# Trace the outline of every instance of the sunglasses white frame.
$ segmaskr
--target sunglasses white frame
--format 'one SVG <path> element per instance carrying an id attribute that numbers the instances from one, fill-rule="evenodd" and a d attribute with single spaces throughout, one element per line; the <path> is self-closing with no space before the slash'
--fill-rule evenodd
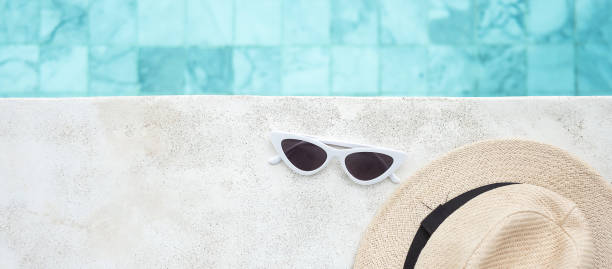
<path id="1" fill-rule="evenodd" d="M 400 180 L 394 173 L 403 162 L 407 155 L 405 152 L 379 147 L 322 139 L 311 136 L 288 133 L 287 132 L 273 131 L 270 135 L 270 140 L 278 154 L 268 160 L 269 164 L 273 165 L 283 162 L 296 173 L 307 176 L 315 174 L 327 166 L 333 158 L 338 158 L 344 171 L 353 182 L 362 185 L 370 185 L 378 183 L 388 177 L 395 183 L 399 183 Z M 345 159 L 348 155 L 357 152 L 368 152 L 381 153 L 390 156 L 394 161 L 387 171 L 375 178 L 367 181 L 355 178 L 347 169 Z M 286 156 L 282 148 L 281 142 L 286 139 L 296 139 L 311 143 L 319 147 L 325 151 L 327 156 L 323 164 L 315 170 L 309 171 L 305 171 L 298 168 L 291 163 Z M 331 146 L 343 147 L 345 149 L 339 149 Z"/>

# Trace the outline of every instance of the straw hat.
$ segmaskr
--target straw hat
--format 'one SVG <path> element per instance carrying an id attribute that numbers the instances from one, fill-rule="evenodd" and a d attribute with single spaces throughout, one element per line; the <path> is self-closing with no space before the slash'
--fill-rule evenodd
<path id="1" fill-rule="evenodd" d="M 612 186 L 586 164 L 562 150 L 549 145 L 534 142 L 515 140 L 498 140 L 481 142 L 460 148 L 424 167 L 399 187 L 378 213 L 366 231 L 361 241 L 354 264 L 355 268 L 588 268 L 612 268 Z"/>

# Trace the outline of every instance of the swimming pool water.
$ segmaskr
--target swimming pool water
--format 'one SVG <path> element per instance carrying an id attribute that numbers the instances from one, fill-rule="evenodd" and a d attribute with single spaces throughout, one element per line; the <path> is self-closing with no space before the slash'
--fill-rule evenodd
<path id="1" fill-rule="evenodd" d="M 102 96 L 176 94 L 329 95 L 366 96 L 385 95 L 412 96 L 502 96 L 525 95 L 611 95 L 612 89 L 612 1 L 604 0 L 251 0 L 0 0 L 0 97 Z"/>

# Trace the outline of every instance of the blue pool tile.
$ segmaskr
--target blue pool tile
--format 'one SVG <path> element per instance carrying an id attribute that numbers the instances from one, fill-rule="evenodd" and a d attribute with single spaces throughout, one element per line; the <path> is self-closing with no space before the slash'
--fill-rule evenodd
<path id="1" fill-rule="evenodd" d="M 574 17 L 574 5 L 573 0 L 540 0 L 536 1 L 529 1 L 528 14 L 527 13 L 526 23 L 528 27 L 528 33 L 531 40 L 540 43 L 544 43 L 551 42 L 555 43 L 562 42 L 571 42 L 573 39 Z"/>
<path id="2" fill-rule="evenodd" d="M 536 45 L 528 47 L 528 80 L 527 85 L 528 91 L 528 95 L 534 96 L 555 95 L 575 95 L 574 62 L 574 48 L 573 44 L 553 44 L 551 45 Z"/>
<path id="3" fill-rule="evenodd" d="M 378 40 L 378 29 L 376 0 L 331 0 L 331 34 L 332 42 L 336 44 L 377 44 Z"/>
<path id="4" fill-rule="evenodd" d="M 260 47 L 258 48 L 238 48 L 234 49 L 233 57 L 234 79 L 234 93 L 239 94 L 274 95 L 279 95 L 281 91 L 281 79 L 280 75 L 281 71 L 280 67 L 281 63 L 281 51 L 276 47 Z"/>
<path id="5" fill-rule="evenodd" d="M 283 95 L 329 95 L 329 66 L 330 54 L 329 49 L 318 47 L 290 47 L 283 50 L 283 58 L 282 91 Z"/>
<path id="6" fill-rule="evenodd" d="M 610 14 L 610 10 L 612 10 L 612 1 L 606 0 L 576 0 L 576 39 L 582 42 L 592 41 L 595 42 L 605 42 L 612 43 L 612 17 Z"/>
<path id="7" fill-rule="evenodd" d="M 437 96 L 475 96 L 478 82 L 478 76 L 479 66 L 477 58 L 477 49 L 473 47 L 430 46 L 428 51 L 429 61 L 427 74 L 428 88 L 428 95 Z"/>
<path id="8" fill-rule="evenodd" d="M 5 0 L 0 2 L 0 44 L 7 43 L 33 44 L 38 42 L 40 19 L 40 6 L 38 0 L 29 1 L 17 0 Z"/>
<path id="9" fill-rule="evenodd" d="M 517 96 L 526 94 L 526 52 L 525 47 L 521 45 L 516 46 L 500 45 L 495 46 L 480 46 L 478 55 L 479 63 L 482 71 L 478 81 L 478 92 L 479 96 Z"/>
<path id="10" fill-rule="evenodd" d="M 33 92 L 38 89 L 38 75 L 39 51 L 38 46 L 28 45 L 30 46 L 0 46 L 0 96 L 15 94 L 24 94 Z"/>
<path id="11" fill-rule="evenodd" d="M 138 80 L 138 51 L 136 47 L 120 46 L 99 46 L 95 47 L 91 47 L 89 53 L 89 95 L 114 95 L 118 93 L 122 95 L 138 95 L 140 86 Z"/>
<path id="12" fill-rule="evenodd" d="M 81 96 L 87 94 L 88 48 L 83 46 L 44 46 L 40 48 L 40 90 L 45 93 L 51 95 L 73 94 Z"/>
<path id="13" fill-rule="evenodd" d="M 139 50 L 138 63 L 138 75 L 141 86 L 141 92 L 145 94 L 178 94 L 183 93 L 185 84 L 186 54 L 185 49 L 181 48 L 155 47 L 146 47 Z"/>
<path id="14" fill-rule="evenodd" d="M 378 95 L 378 52 L 376 48 L 335 47 L 332 50 L 331 76 L 332 82 L 332 95 L 345 95 L 349 96 L 354 95 L 361 96 Z"/>
<path id="15" fill-rule="evenodd" d="M 381 92 L 384 95 L 413 96 L 427 96 L 427 78 L 426 76 L 428 64 L 427 49 L 425 46 L 410 46 L 406 47 L 382 48 L 379 56 L 380 66 Z"/>
<path id="16" fill-rule="evenodd" d="M 612 95 L 612 0 L 247 0 L 0 0 L 0 96 L 55 96 L 167 94 L 344 95 L 469 96 L 544 95 Z"/>
<path id="17" fill-rule="evenodd" d="M 474 38 L 474 17 L 473 8 L 471 0 L 436 0 L 430 2 L 428 30 L 429 39 L 434 43 L 443 44 L 465 44 L 473 42 Z"/>
<path id="18" fill-rule="evenodd" d="M 525 20 L 524 16 L 526 9 L 526 5 L 525 0 L 477 0 L 478 19 L 477 30 L 478 40 L 484 43 L 510 43 L 523 40 L 525 35 Z"/>
<path id="19" fill-rule="evenodd" d="M 231 45 L 233 41 L 233 1 L 203 0 L 186 0 L 186 44 L 191 45 L 210 45 L 214 46 L 221 45 Z"/>
<path id="20" fill-rule="evenodd" d="M 186 77 L 186 93 L 230 94 L 232 93 L 233 73 L 233 57 L 232 49 L 223 47 L 219 48 L 199 48 L 196 47 L 188 49 L 187 54 Z"/>
<path id="21" fill-rule="evenodd" d="M 579 45 L 577 49 L 577 69 L 578 73 L 577 82 L 578 89 L 577 93 L 580 95 L 612 95 L 612 45 L 600 43 Z"/>
<path id="22" fill-rule="evenodd" d="M 45 44 L 72 45 L 80 45 L 87 44 L 88 40 L 88 4 L 87 0 L 42 0 L 42 6 L 41 15 L 40 38 Z"/>
<path id="23" fill-rule="evenodd" d="M 284 43 L 294 45 L 314 44 L 321 45 L 328 44 L 330 41 L 330 7 L 329 0 L 284 0 L 283 5 L 283 35 Z"/>
<path id="24" fill-rule="evenodd" d="M 428 22 L 428 1 L 414 0 L 380 0 L 380 43 L 396 45 L 400 44 L 422 44 L 428 42 L 427 24 Z"/>
<path id="25" fill-rule="evenodd" d="M 235 8 L 235 43 L 239 45 L 277 45 L 281 43 L 281 0 L 235 0 L 236 5 Z"/>
<path id="26" fill-rule="evenodd" d="M 138 0 L 138 38 L 139 44 L 149 46 L 174 46 L 184 44 L 185 6 L 185 1 L 167 0 Z"/>
<path id="27" fill-rule="evenodd" d="M 89 17 L 89 31 L 90 43 L 98 45 L 102 44 L 127 45 L 132 45 L 137 43 L 137 28 L 137 0 L 90 0 Z"/>

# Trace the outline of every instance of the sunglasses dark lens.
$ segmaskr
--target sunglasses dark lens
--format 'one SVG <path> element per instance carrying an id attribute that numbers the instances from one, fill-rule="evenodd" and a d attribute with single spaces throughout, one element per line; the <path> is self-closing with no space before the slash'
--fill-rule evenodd
<path id="1" fill-rule="evenodd" d="M 306 171 L 311 171 L 316 169 L 320 167 L 324 163 L 327 158 L 327 153 L 323 149 L 318 146 L 308 142 L 300 140 L 292 139 L 285 139 L 281 141 L 281 146 L 285 155 L 290 162 L 296 167 L 301 170 Z"/>
<path id="2" fill-rule="evenodd" d="M 387 171 L 393 162 L 393 158 L 387 155 L 379 153 L 371 152 L 356 152 L 348 155 L 345 159 L 345 163 L 348 171 L 352 175 L 359 180 L 368 181 L 378 177 Z"/>

